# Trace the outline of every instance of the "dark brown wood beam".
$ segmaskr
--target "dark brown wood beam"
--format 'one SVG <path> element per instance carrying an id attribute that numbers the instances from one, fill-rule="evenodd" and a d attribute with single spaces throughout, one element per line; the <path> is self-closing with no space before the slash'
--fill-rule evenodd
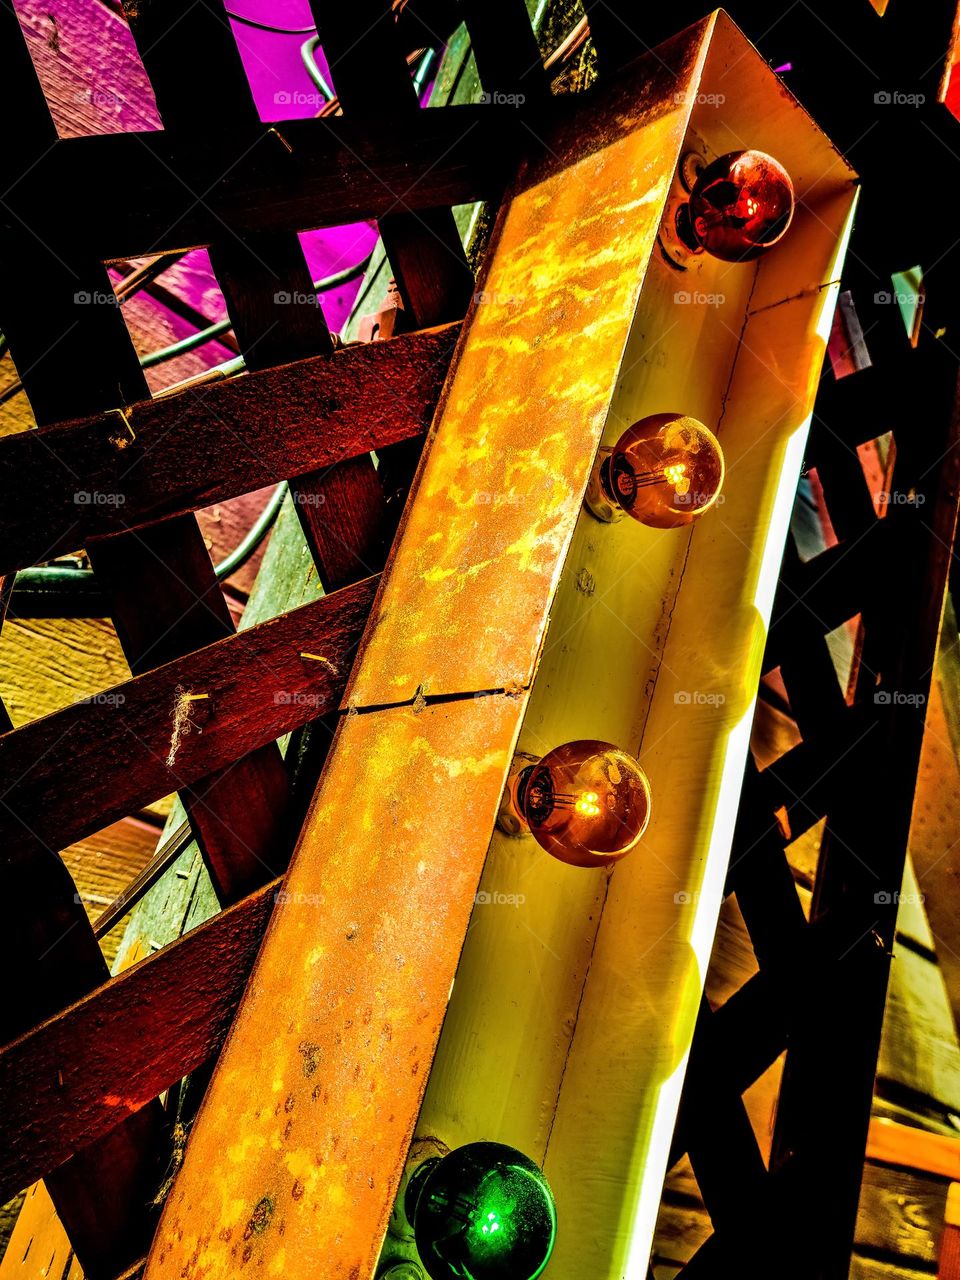
<path id="1" fill-rule="evenodd" d="M 186 936 L 87 994 L 84 998 L 0 1050 L 0 1195 L 4 1199 L 60 1166 L 65 1159 L 116 1132 L 117 1123 L 136 1114 L 158 1094 L 218 1053 L 244 987 L 281 884 L 278 879 L 190 932 Z"/>
<path id="2" fill-rule="evenodd" d="M 54 852 L 166 794 L 189 786 L 201 811 L 212 805 L 207 798 L 212 775 L 285 733 L 336 708 L 348 676 L 354 652 L 373 601 L 377 579 L 369 579 L 236 634 L 0 737 L 0 776 L 13 780 L 0 798 L 7 860 L 30 859 L 39 847 Z M 257 851 L 264 881 L 283 871 L 289 850 L 281 846 Z M 77 770 L 77 760 L 96 761 L 92 768 Z"/>
<path id="3" fill-rule="evenodd" d="M 124 411 L 133 436 L 115 411 L 0 439 L 0 574 L 88 543 L 177 515 L 419 435 L 428 429 L 460 327 L 453 325 L 384 342 L 346 348 L 328 359 L 317 358 L 131 405 Z"/>
<path id="4" fill-rule="evenodd" d="M 516 109 L 494 105 L 464 105 L 416 113 L 401 132 L 371 129 L 366 121 L 343 118 L 286 121 L 238 132 L 197 122 L 189 138 L 161 131 L 65 139 L 55 144 L 29 171 L 22 174 L 0 202 L 17 223 L 29 218 L 31 228 L 61 255 L 73 245 L 82 244 L 104 262 L 211 244 L 228 230 L 242 239 L 252 234 L 306 229 L 499 197 L 524 150 L 536 145 L 530 133 L 518 130 Z M 85 192 L 64 219 L 61 205 L 48 199 L 50 190 Z"/>
<path id="5" fill-rule="evenodd" d="M 467 26 L 483 89 L 491 102 L 521 107 L 528 101 L 546 96 L 549 91 L 548 80 L 525 0 L 508 0 L 498 5 L 492 5 L 486 0 L 461 0 L 461 7 Z"/>
<path id="6" fill-rule="evenodd" d="M 880 583 L 885 555 L 884 544 L 888 539 L 891 526 L 886 519 L 875 520 L 862 537 L 837 543 L 805 563 L 790 555 L 783 564 L 763 661 L 764 672 L 774 669 L 794 643 L 798 624 L 817 624 L 823 636 L 859 613 L 863 604 Z"/>
<path id="7" fill-rule="evenodd" d="M 210 258 L 248 369 L 261 369 L 313 356 L 330 356 L 334 347 L 296 231 L 268 231 L 241 238 L 226 228 L 210 246 Z M 211 67 L 203 86 L 221 114 L 254 128 L 260 120 L 224 7 L 213 0 L 138 0 L 125 6 L 130 25 L 157 96 L 158 107 L 166 126 L 188 136 L 193 127 L 197 108 L 194 88 L 180 61 L 181 50 L 187 46 L 195 68 Z M 372 457 L 352 457 L 342 469 L 298 477 L 292 487 L 296 508 L 323 585 L 329 591 L 380 570 L 386 557 L 385 500 Z"/>
<path id="8" fill-rule="evenodd" d="M 392 10 L 383 0 L 353 0 L 347 4 L 333 5 L 317 0 L 311 5 L 346 121 L 360 121 L 370 135 L 379 131 L 374 127 L 387 116 L 402 124 L 402 138 L 416 130 L 422 117 L 461 111 L 462 107 L 449 107 L 434 111 L 421 112 Z M 404 199 L 382 208 L 378 214 L 381 236 L 411 324 L 415 327 L 462 319 L 475 286 L 451 209 L 415 207 Z M 461 201 L 444 199 L 433 204 L 450 206 Z"/>

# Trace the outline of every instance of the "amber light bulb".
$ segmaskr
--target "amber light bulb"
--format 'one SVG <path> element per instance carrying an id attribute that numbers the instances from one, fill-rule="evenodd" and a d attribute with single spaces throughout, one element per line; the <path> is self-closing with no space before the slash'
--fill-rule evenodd
<path id="1" fill-rule="evenodd" d="M 677 216 L 677 232 L 691 251 L 705 250 L 713 256 L 727 262 L 742 262 L 754 259 L 775 245 L 785 235 L 793 216 L 795 205 L 793 184 L 787 172 L 775 158 L 759 150 L 740 150 L 719 157 L 701 171 L 692 189 L 688 205 L 682 205 Z"/>
<path id="2" fill-rule="evenodd" d="M 719 441 L 704 425 L 692 417 L 674 413 L 652 415 L 632 425 L 612 448 L 601 448 L 587 489 L 586 503 L 593 515 L 608 523 L 625 514 L 643 524 L 657 528 L 674 528 L 689 524 L 716 503 L 724 480 L 724 459 Z"/>
<path id="3" fill-rule="evenodd" d="M 634 848 L 648 825 L 651 804 L 649 782 L 637 761 L 614 745 L 596 740 L 580 740 L 557 747 L 536 763 L 525 766 L 513 777 L 507 799 L 519 823 L 508 829 L 516 830 L 526 828 L 549 854 L 568 865 L 584 867 L 604 866 L 621 858 Z"/>

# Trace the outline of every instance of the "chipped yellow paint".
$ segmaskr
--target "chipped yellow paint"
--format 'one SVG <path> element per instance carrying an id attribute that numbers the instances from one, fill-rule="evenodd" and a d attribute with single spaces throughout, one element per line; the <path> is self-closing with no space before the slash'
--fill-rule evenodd
<path id="1" fill-rule="evenodd" d="M 287 1249 L 288 1266 L 307 1275 L 348 1276 L 360 1257 L 370 1261 L 389 1208 L 392 1167 L 401 1167 L 509 762 L 518 719 L 515 700 L 492 696 L 426 708 L 417 715 L 409 706 L 345 718 L 251 984 L 195 1129 L 187 1161 L 168 1202 L 148 1274 L 177 1276 L 188 1258 L 192 1280 L 272 1266 L 279 1248 Z M 380 872 L 363 856 L 365 816 L 377 819 Z M 243 1135 L 223 1156 L 222 1116 L 229 1114 L 231 1132 Z M 262 1079 L 273 1080 L 273 1102 L 263 1105 Z M 464 761 L 456 752 L 465 742 L 475 748 Z M 463 832 L 487 833 L 472 841 Z M 453 849 L 449 833 L 461 832 Z"/>
<path id="2" fill-rule="evenodd" d="M 439 420 L 439 429 L 423 467 L 400 541 L 374 611 L 376 626 L 368 636 L 366 660 L 355 670 L 344 705 L 380 705 L 412 698 L 418 685 L 428 685 L 431 695 L 529 685 L 567 546 L 580 508 L 587 470 L 607 415 L 645 268 L 649 259 L 690 106 L 674 101 L 675 75 L 687 75 L 703 54 L 698 38 L 673 43 L 671 61 L 650 70 L 670 90 L 654 100 L 636 93 L 639 77 L 593 111 L 585 106 L 549 140 L 546 156 L 526 169 L 500 221 L 497 244 L 471 311 Z"/>

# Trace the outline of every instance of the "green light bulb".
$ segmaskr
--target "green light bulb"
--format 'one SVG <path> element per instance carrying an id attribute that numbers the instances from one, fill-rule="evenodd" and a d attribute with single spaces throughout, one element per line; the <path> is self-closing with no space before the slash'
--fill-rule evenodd
<path id="1" fill-rule="evenodd" d="M 556 1233 L 556 1211 L 550 1187 L 538 1166 L 521 1152 L 497 1142 L 477 1142 L 458 1148 L 446 1156 L 425 1161 L 412 1176 L 404 1199 L 407 1218 L 412 1223 L 420 1259 L 433 1280 L 534 1280 L 542 1274 L 552 1252 Z"/>

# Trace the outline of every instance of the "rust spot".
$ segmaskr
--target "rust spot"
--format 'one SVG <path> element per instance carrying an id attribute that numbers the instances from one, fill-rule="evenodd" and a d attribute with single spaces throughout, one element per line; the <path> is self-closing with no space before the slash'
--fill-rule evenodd
<path id="1" fill-rule="evenodd" d="M 313 1101 L 315 1102 L 319 1100 L 322 1090 L 321 1086 L 319 1084 L 314 1087 L 311 1096 Z"/>
<path id="2" fill-rule="evenodd" d="M 419 1061 L 417 1061 L 412 1064 L 410 1072 L 412 1076 L 416 1076 L 419 1070 Z"/>
<path id="3" fill-rule="evenodd" d="M 300 1179 L 296 1179 L 292 1185 L 291 1194 L 292 1198 L 296 1201 L 299 1201 L 302 1197 L 304 1193 L 304 1185 Z"/>
<path id="4" fill-rule="evenodd" d="M 322 1057 L 322 1048 L 317 1044 L 310 1041 L 302 1041 L 298 1047 L 298 1052 L 302 1057 L 301 1068 L 304 1076 L 308 1078 L 314 1074 L 320 1064 Z"/>
<path id="5" fill-rule="evenodd" d="M 229 1242 L 232 1237 L 232 1228 L 223 1228 L 218 1234 L 218 1238 L 224 1242 Z"/>
<path id="6" fill-rule="evenodd" d="M 293 1121 L 291 1117 L 287 1122 L 284 1128 L 282 1137 L 285 1143 L 289 1138 L 292 1130 Z"/>
<path id="7" fill-rule="evenodd" d="M 287 1113 L 291 1112 L 294 1108 L 295 1104 L 295 1098 L 292 1093 L 287 1096 L 284 1104 L 284 1108 Z"/>
<path id="8" fill-rule="evenodd" d="M 246 1263 L 249 1261 L 252 1255 L 252 1246 L 248 1245 L 244 1249 L 241 1256 L 241 1262 Z"/>
<path id="9" fill-rule="evenodd" d="M 244 1232 L 244 1239 L 248 1239 L 253 1234 L 261 1235 L 268 1227 L 274 1211 L 274 1202 L 268 1197 L 263 1197 L 256 1205 Z"/>

